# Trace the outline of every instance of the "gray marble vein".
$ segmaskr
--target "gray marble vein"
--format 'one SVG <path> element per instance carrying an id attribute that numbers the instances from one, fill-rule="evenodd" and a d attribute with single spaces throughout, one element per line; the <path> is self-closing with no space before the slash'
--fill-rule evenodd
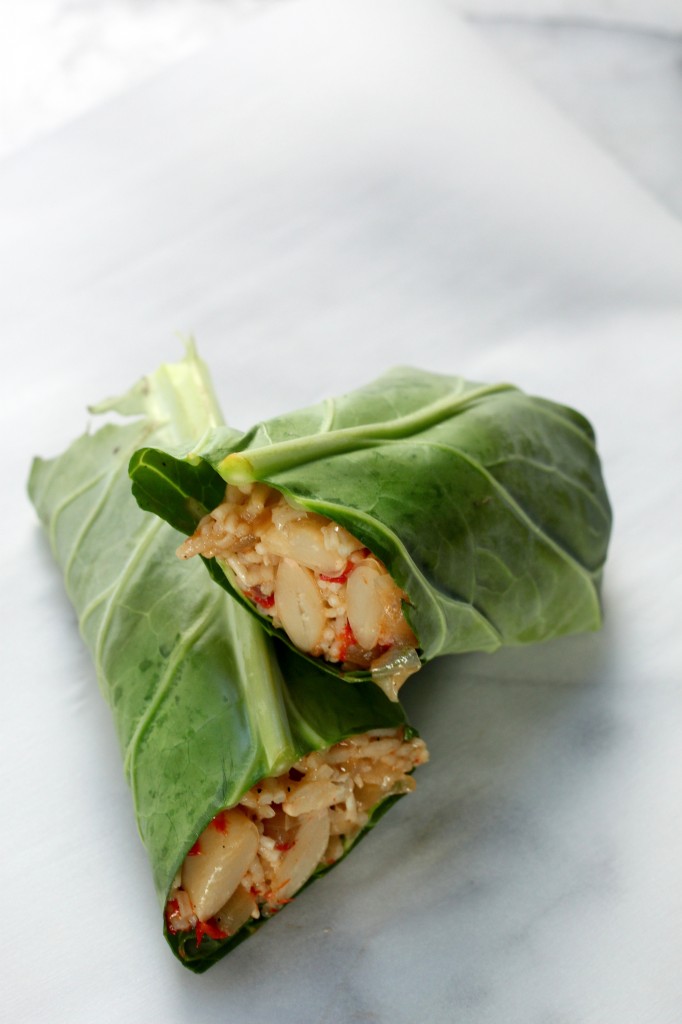
<path id="1" fill-rule="evenodd" d="M 679 115 L 682 98 L 682 31 L 678 28 L 615 21 L 592 17 L 492 14 L 468 16 L 470 21 L 544 95 L 554 103 L 677 215 L 682 214 L 682 120 Z"/>

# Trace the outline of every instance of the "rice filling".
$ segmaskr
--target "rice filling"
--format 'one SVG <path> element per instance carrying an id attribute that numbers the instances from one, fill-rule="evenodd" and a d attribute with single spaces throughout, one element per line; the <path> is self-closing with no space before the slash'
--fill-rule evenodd
<path id="1" fill-rule="evenodd" d="M 395 699 L 400 685 L 421 666 L 416 652 L 417 640 L 403 613 L 407 595 L 397 586 L 381 561 L 343 527 L 324 516 L 295 507 L 281 493 L 263 483 L 240 486 L 228 485 L 224 501 L 200 521 L 195 533 L 178 548 L 178 557 L 185 559 L 200 555 L 218 560 L 231 580 L 263 615 L 270 617 L 276 627 L 283 629 L 298 649 L 351 669 L 369 669 L 390 698 Z"/>
<path id="2" fill-rule="evenodd" d="M 385 798 L 410 792 L 415 785 L 411 772 L 429 759 L 424 741 L 416 737 L 406 738 L 403 729 L 378 729 L 343 740 L 325 751 L 309 753 L 282 776 L 265 779 L 248 791 L 236 807 L 220 812 L 205 829 L 187 855 L 170 891 L 166 907 L 166 921 L 169 932 L 195 930 L 198 944 L 204 935 L 220 939 L 230 937 L 251 918 L 269 917 L 285 906 L 318 868 L 331 865 L 343 855 L 369 821 L 372 810 Z"/>

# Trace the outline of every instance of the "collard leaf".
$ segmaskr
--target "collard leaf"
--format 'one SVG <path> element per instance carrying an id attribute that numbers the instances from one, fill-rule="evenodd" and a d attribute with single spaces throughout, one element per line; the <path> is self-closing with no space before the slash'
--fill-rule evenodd
<path id="1" fill-rule="evenodd" d="M 155 443 L 176 450 L 186 436 L 196 437 L 220 421 L 206 371 L 191 347 L 184 361 L 161 368 L 125 396 L 97 408 L 136 417 L 83 436 L 58 458 L 33 462 L 28 492 L 49 535 L 86 643 L 93 656 L 101 689 L 112 711 L 141 837 L 147 849 L 161 906 L 189 848 L 220 809 L 234 805 L 258 780 L 282 772 L 312 750 L 325 748 L 354 733 L 404 724 L 403 712 L 369 684 L 350 693 L 348 687 L 282 649 L 278 654 L 256 621 L 220 588 L 211 585 L 201 565 L 180 563 L 174 554 L 178 535 L 160 519 L 141 512 L 130 491 L 127 469 L 130 457 L 141 445 Z M 203 515 L 225 486 L 206 463 L 193 477 L 197 487 L 181 515 Z M 235 944 L 207 941 L 183 963 L 202 971 Z M 177 496 L 188 464 L 178 460 L 163 481 Z M 188 936 L 167 936 L 178 955 Z"/>
<path id="2" fill-rule="evenodd" d="M 130 469 L 136 499 L 188 534 L 182 510 L 197 492 L 197 482 L 209 465 L 224 483 L 267 482 L 303 507 L 327 516 L 347 528 L 381 559 L 410 600 L 405 612 L 418 638 L 423 661 L 445 653 L 494 650 L 501 645 L 534 643 L 565 634 L 598 628 L 601 622 L 599 587 L 610 534 L 611 514 L 591 425 L 576 411 L 526 394 L 511 385 L 484 385 L 403 367 L 346 396 L 260 424 L 237 440 L 219 429 L 196 444 L 187 459 L 181 496 L 166 485 L 162 452 L 146 447 L 134 455 Z M 251 608 L 214 561 L 208 566 L 213 578 Z M 363 673 L 346 673 L 346 679 L 365 678 Z"/>

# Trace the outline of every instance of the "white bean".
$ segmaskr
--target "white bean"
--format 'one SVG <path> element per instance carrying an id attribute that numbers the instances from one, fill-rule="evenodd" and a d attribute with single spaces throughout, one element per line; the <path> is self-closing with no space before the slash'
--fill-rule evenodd
<path id="1" fill-rule="evenodd" d="M 229 810 L 218 816 L 200 835 L 197 846 L 198 853 L 186 856 L 182 871 L 182 885 L 190 896 L 197 917 L 205 922 L 228 902 L 255 856 L 258 848 L 259 834 L 256 825 L 239 810 Z"/>
<path id="2" fill-rule="evenodd" d="M 382 575 L 381 569 L 375 561 L 367 561 L 360 564 L 350 575 L 348 579 L 346 596 L 348 621 L 358 644 L 365 650 L 371 650 L 376 646 L 381 629 L 384 613 L 384 601 L 380 586 Z"/>
<path id="3" fill-rule="evenodd" d="M 285 631 L 297 648 L 306 652 L 312 652 L 320 643 L 326 622 L 323 601 L 317 584 L 311 572 L 291 559 L 285 558 L 278 566 L 275 584 L 275 611 Z"/>
<path id="4" fill-rule="evenodd" d="M 314 814 L 302 821 L 296 833 L 294 846 L 283 854 L 274 880 L 273 889 L 277 900 L 287 899 L 294 895 L 308 879 L 322 860 L 328 844 L 330 831 L 329 815 L 326 811 L 321 814 Z"/>
<path id="5" fill-rule="evenodd" d="M 256 900 L 243 886 L 238 885 L 236 890 L 225 905 L 214 915 L 219 928 L 229 935 L 235 934 L 238 930 L 253 914 L 257 907 Z"/>
<path id="6" fill-rule="evenodd" d="M 313 570 L 326 575 L 333 576 L 341 574 L 345 568 L 347 559 L 337 550 L 329 549 L 325 544 L 325 538 L 322 532 L 322 522 L 315 518 L 307 518 L 292 521 L 281 528 L 272 528 L 263 535 L 262 542 L 266 550 L 272 554 L 293 559 Z"/>

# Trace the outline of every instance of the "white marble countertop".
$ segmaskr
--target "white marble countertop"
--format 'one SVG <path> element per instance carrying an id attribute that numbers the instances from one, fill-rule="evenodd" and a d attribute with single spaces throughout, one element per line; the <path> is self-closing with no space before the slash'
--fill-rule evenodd
<path id="1" fill-rule="evenodd" d="M 106 19 L 119 26 L 103 55 L 64 38 L 66 72 L 89 81 L 77 108 L 60 106 L 55 124 L 36 121 L 0 162 L 0 318 L 5 358 L 0 383 L 0 431 L 4 486 L 0 517 L 2 687 L 0 691 L 0 817 L 4 829 L 1 1017 L 14 1022 L 231 1021 L 249 1024 L 676 1024 L 682 1019 L 682 836 L 681 545 L 682 227 L 676 214 L 679 149 L 666 131 L 651 134 L 651 168 L 636 137 L 654 117 L 673 117 L 677 37 L 674 5 L 662 5 L 653 31 L 632 5 L 600 4 L 598 29 L 585 2 L 571 19 L 558 7 L 470 5 L 468 27 L 445 0 L 289 0 L 280 4 L 231 6 L 227 28 L 217 26 L 226 7 L 191 5 L 209 19 L 195 37 L 188 2 L 172 6 L 189 52 L 152 53 L 159 3 L 58 5 L 92 44 Z M 605 630 L 536 649 L 437 661 L 404 687 L 410 713 L 432 748 L 415 793 L 396 807 L 352 857 L 201 979 L 184 972 L 165 948 L 145 854 L 139 842 L 109 718 L 63 588 L 24 492 L 30 458 L 59 452 L 86 427 L 86 404 L 125 390 L 138 376 L 180 353 L 175 331 L 195 333 L 231 423 L 239 425 L 355 387 L 393 364 L 406 363 L 480 380 L 506 380 L 581 409 L 595 424 L 616 522 L 605 582 Z M 668 96 L 667 106 L 642 102 L 611 139 L 592 139 L 598 118 L 645 82 Z M 149 26 L 148 59 L 96 92 L 113 50 L 130 53 L 130 20 Z M 46 2 L 32 6 L 36 46 L 57 7 Z M 540 92 L 526 81 L 545 76 Z"/>
<path id="2" fill-rule="evenodd" d="M 682 214 L 682 121 L 678 115 L 682 88 L 682 6 L 673 0 L 451 0 L 451 5 L 529 81 L 671 209 Z M 274 0 L 146 0 L 142 3 L 131 0 L 33 0 L 29 5 L 0 0 L 0 158 L 144 81 L 230 32 L 239 24 L 273 6 Z"/>

